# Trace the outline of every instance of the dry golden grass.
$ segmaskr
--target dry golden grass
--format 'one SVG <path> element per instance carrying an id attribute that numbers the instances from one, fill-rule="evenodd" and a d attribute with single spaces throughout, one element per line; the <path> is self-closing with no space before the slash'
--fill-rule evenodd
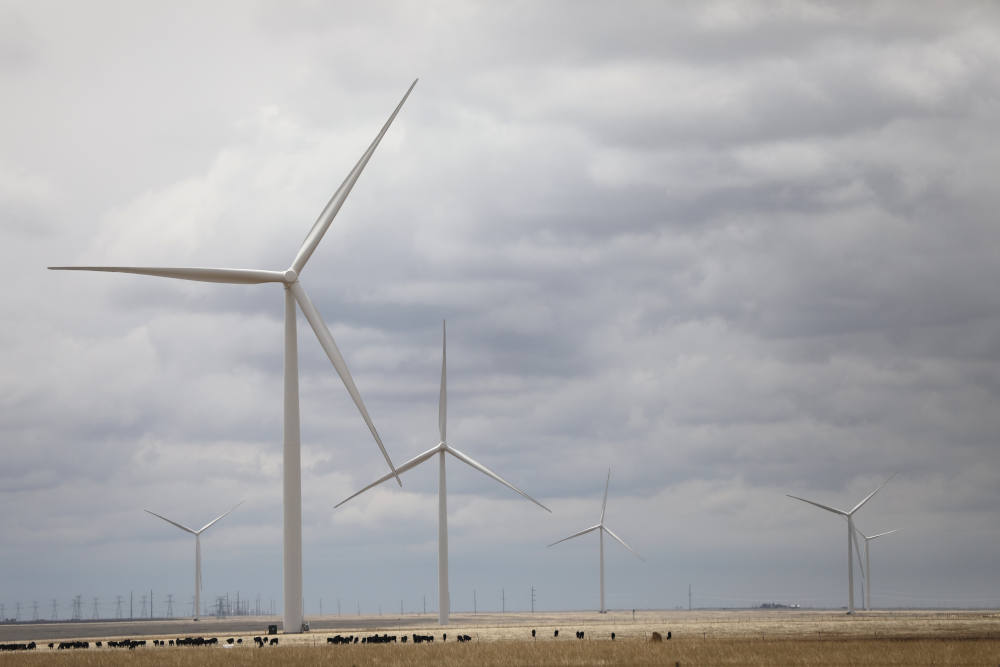
<path id="1" fill-rule="evenodd" d="M 280 646 L 257 648 L 250 639 L 256 632 L 213 632 L 204 624 L 205 636 L 243 637 L 244 645 L 232 647 L 146 647 L 130 651 L 123 649 L 48 650 L 43 644 L 36 652 L 0 655 L 0 665 L 133 665 L 140 667 L 159 665 L 225 667 L 230 665 L 291 666 L 319 665 L 420 667 L 473 665 L 480 667 L 638 665 L 953 665 L 1000 665 L 1000 615 L 986 612 L 938 612 L 916 611 L 870 612 L 851 617 L 836 611 L 747 611 L 645 612 L 604 614 L 583 613 L 454 615 L 446 644 L 441 642 L 442 629 L 430 624 L 432 618 L 404 619 L 370 617 L 352 628 L 352 619 L 333 617 L 313 620 L 314 632 L 295 635 L 279 635 Z M 334 635 L 410 634 L 435 634 L 435 644 L 326 645 L 326 637 Z M 149 624 L 147 639 L 182 636 L 170 622 Z M 673 632 L 673 639 L 657 643 L 648 641 L 653 632 Z M 470 634 L 475 641 L 463 645 L 453 641 L 457 634 Z M 139 626 L 127 625 L 131 637 L 140 638 Z M 576 630 L 586 631 L 583 642 L 573 637 Z M 552 637 L 555 628 L 561 629 L 559 640 Z M 531 640 L 531 629 L 537 629 L 537 639 Z M 609 641 L 612 630 L 618 638 Z"/>
<path id="2" fill-rule="evenodd" d="M 475 644 L 311 646 L 267 647 L 154 649 L 124 650 L 89 650 L 6 655 L 2 661 L 9 664 L 69 666 L 128 665 L 138 667 L 204 665 L 208 667 L 225 667 L 242 665 L 294 667 L 312 665 L 347 665 L 359 667 L 456 667 L 464 665 L 510 667 L 544 667 L 630 665 L 876 665 L 1000 665 L 1000 640 L 949 639 L 933 640 L 806 640 L 700 639 L 678 640 L 656 644 L 642 641 L 486 642 Z"/>

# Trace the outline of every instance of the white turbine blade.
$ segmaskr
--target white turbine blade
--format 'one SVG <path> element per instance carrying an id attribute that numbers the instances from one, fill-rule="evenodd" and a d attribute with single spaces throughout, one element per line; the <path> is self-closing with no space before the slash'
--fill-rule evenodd
<path id="1" fill-rule="evenodd" d="M 440 446 L 435 446 L 410 460 L 395 469 L 395 474 L 400 474 L 404 473 L 430 458 L 441 450 Z M 335 505 L 334 508 L 337 508 L 368 490 L 394 477 L 394 473 L 388 473 Z"/>
<path id="2" fill-rule="evenodd" d="M 455 457 L 509 488 L 528 500 L 551 513 L 551 510 L 541 503 L 507 481 L 481 464 L 472 459 L 463 453 L 446 445 L 445 449 Z"/>
<path id="3" fill-rule="evenodd" d="M 550 547 L 560 543 L 602 528 L 603 527 L 599 524 L 586 529 L 559 540 L 546 546 Z"/>
<path id="4" fill-rule="evenodd" d="M 439 429 L 441 442 L 446 442 L 447 399 L 446 382 L 446 330 L 445 323 L 443 320 L 442 327 L 442 365 L 439 404 Z"/>
<path id="5" fill-rule="evenodd" d="M 604 521 L 606 510 L 608 492 L 611 470 L 610 465 L 609 468 L 606 482 L 606 486 L 602 505 L 601 522 L 602 526 Z"/>
<path id="6" fill-rule="evenodd" d="M 602 525 L 602 529 L 606 532 L 612 537 L 624 546 L 641 560 L 645 561 L 645 559 L 643 558 L 623 540 L 608 528 Z"/>
<path id="7" fill-rule="evenodd" d="M 867 538 L 868 539 L 870 540 L 887 535 L 897 532 L 899 532 L 899 529 L 894 529 L 892 530 L 876 534 Z"/>
<path id="8" fill-rule="evenodd" d="M 341 379 L 371 432 L 389 467 L 400 486 L 402 485 L 395 468 L 368 413 L 357 388 L 344 360 L 339 351 L 330 332 L 319 313 L 309 299 L 298 280 L 289 286 L 301 309 L 323 348 Z"/>
<path id="9" fill-rule="evenodd" d="M 310 230 L 291 265 L 292 270 L 299 274 L 302 270 L 316 248 L 343 204 L 378 145 L 417 82 L 416 78 L 376 137 L 340 186 L 333 195 Z"/>
<path id="10" fill-rule="evenodd" d="M 865 574 L 863 561 L 861 556 L 859 544 L 857 539 L 853 539 L 852 542 L 853 542 L 858 560 L 859 569 L 864 580 Z"/>
<path id="11" fill-rule="evenodd" d="M 214 524 L 223 518 L 231 513 L 246 501 L 244 500 L 238 503 L 226 512 L 220 515 L 205 525 L 197 532 L 202 533 Z"/>
<path id="12" fill-rule="evenodd" d="M 826 510 L 840 515 L 847 516 L 848 513 L 838 509 L 834 508 L 809 500 L 796 496 L 790 494 L 786 494 L 786 496 L 808 503 Z"/>
<path id="13" fill-rule="evenodd" d="M 873 497 L 894 477 L 896 473 L 894 473 L 876 489 L 867 496 L 852 509 L 848 514 L 853 514 L 857 511 L 866 503 Z"/>
<path id="14" fill-rule="evenodd" d="M 144 510 L 144 511 L 165 521 L 189 533 L 197 535 L 198 531 L 196 531 L 184 525 L 167 518 L 154 512 L 148 510 Z"/>
<path id="15" fill-rule="evenodd" d="M 202 282 L 209 282 L 235 284 L 256 284 L 272 282 L 285 282 L 285 272 L 279 271 L 215 268 L 181 267 L 135 267 L 113 266 L 53 266 L 48 269 L 55 270 L 90 271 L 127 273 L 179 279 Z"/>

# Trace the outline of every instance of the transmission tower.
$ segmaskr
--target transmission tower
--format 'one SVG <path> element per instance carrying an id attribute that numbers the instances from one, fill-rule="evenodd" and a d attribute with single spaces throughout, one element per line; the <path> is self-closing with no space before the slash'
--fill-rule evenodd
<path id="1" fill-rule="evenodd" d="M 5 623 L 7 619 L 6 620 L 5 613 L 5 605 L 2 603 L 0 603 L 0 623 Z"/>
<path id="2" fill-rule="evenodd" d="M 166 614 L 168 618 L 173 618 L 173 594 L 169 594 L 167 597 L 167 610 Z"/>
<path id="3" fill-rule="evenodd" d="M 77 621 L 81 620 L 82 616 L 82 595 L 78 595 L 73 598 L 72 603 L 72 620 Z"/>
<path id="4" fill-rule="evenodd" d="M 38 609 L 38 603 L 37 601 L 33 601 L 33 621 L 37 621 L 39 620 Z"/>
<path id="5" fill-rule="evenodd" d="M 21 607 L 21 603 L 19 600 L 16 604 L 15 622 L 20 620 Z"/>
<path id="6" fill-rule="evenodd" d="M 147 596 L 144 592 L 140 597 L 140 606 L 142 611 L 140 613 L 140 617 L 144 615 L 145 613 Z"/>
<path id="7" fill-rule="evenodd" d="M 100 617 L 99 612 L 99 608 L 98 597 L 93 597 L 93 603 L 92 614 L 91 618 L 96 620 Z"/>
<path id="8" fill-rule="evenodd" d="M 53 598 L 51 601 L 52 605 L 51 620 L 53 621 L 57 620 L 57 608 L 58 604 L 56 599 Z"/>
<path id="9" fill-rule="evenodd" d="M 116 599 L 116 615 L 117 619 L 122 619 L 122 596 L 117 594 Z"/>

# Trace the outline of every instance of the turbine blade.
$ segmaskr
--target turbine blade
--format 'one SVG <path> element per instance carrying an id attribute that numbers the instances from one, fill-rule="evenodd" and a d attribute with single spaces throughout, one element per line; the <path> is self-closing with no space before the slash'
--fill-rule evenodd
<path id="1" fill-rule="evenodd" d="M 53 266 L 48 269 L 55 270 L 113 272 L 163 277 L 193 281 L 235 284 L 255 284 L 285 281 L 285 273 L 280 271 L 216 268 L 180 267 L 136 267 L 114 266 Z"/>
<path id="2" fill-rule="evenodd" d="M 870 539 L 872 539 L 866 536 L 865 536 L 863 532 L 855 526 L 854 530 L 857 535 L 866 540 Z"/>
<path id="3" fill-rule="evenodd" d="M 867 496 L 852 509 L 848 514 L 854 514 L 858 510 L 881 490 L 897 473 L 893 473 L 891 476 L 876 489 Z"/>
<path id="4" fill-rule="evenodd" d="M 595 530 L 601 529 L 601 525 L 599 524 L 586 529 L 573 534 L 548 545 L 546 546 L 550 547 L 560 543 L 580 536 L 586 534 Z"/>
<path id="5" fill-rule="evenodd" d="M 863 579 L 865 578 L 865 574 L 863 562 L 858 543 L 858 539 L 851 539 L 852 543 L 854 544 L 855 550 L 857 557 L 860 571 Z"/>
<path id="6" fill-rule="evenodd" d="M 231 513 L 246 501 L 242 500 L 226 512 L 220 515 L 205 525 L 199 530 L 196 532 L 201 533 L 223 518 Z"/>
<path id="7" fill-rule="evenodd" d="M 184 525 L 167 518 L 154 512 L 148 510 L 144 510 L 144 511 L 165 521 L 189 533 L 197 535 L 197 531 L 194 530 Z"/>
<path id="8" fill-rule="evenodd" d="M 445 449 L 455 457 L 509 488 L 528 500 L 551 513 L 551 510 L 544 505 L 487 468 L 461 452 L 447 445 Z"/>
<path id="9" fill-rule="evenodd" d="M 341 379 L 371 432 L 389 467 L 400 486 L 402 485 L 397 473 L 364 404 L 357 388 L 344 360 L 339 351 L 330 332 L 319 313 L 309 299 L 299 281 L 296 281 L 289 286 L 301 309 L 323 348 Z"/>
<path id="10" fill-rule="evenodd" d="M 601 522 L 602 526 L 604 521 L 606 510 L 608 492 L 611 470 L 610 465 L 609 468 L 606 482 L 606 486 L 602 505 Z"/>
<path id="11" fill-rule="evenodd" d="M 291 267 L 297 274 L 301 272 L 337 214 L 363 170 L 391 124 L 417 82 L 416 78 L 376 137 L 333 195 L 310 230 L 292 263 Z"/>
<path id="12" fill-rule="evenodd" d="M 645 559 L 643 558 L 623 540 L 608 528 L 602 525 L 602 529 L 606 532 L 612 537 L 624 546 L 641 560 L 645 561 Z"/>
<path id="13" fill-rule="evenodd" d="M 446 442 L 447 401 L 446 378 L 446 328 L 444 320 L 442 326 L 442 365 L 439 404 L 439 429 L 441 442 Z"/>
<path id="14" fill-rule="evenodd" d="M 899 529 L 894 529 L 892 530 L 876 534 L 868 538 L 867 539 L 871 540 L 880 537 L 894 533 L 899 532 Z"/>
<path id="15" fill-rule="evenodd" d="M 395 471 L 398 475 L 404 473 L 425 461 L 440 451 L 440 447 L 436 446 L 417 456 L 398 467 Z M 388 473 L 335 505 L 334 508 L 338 508 L 344 504 L 368 490 L 396 476 L 392 473 Z"/>
<path id="16" fill-rule="evenodd" d="M 788 497 L 796 499 L 816 506 L 828 511 L 844 516 L 848 516 L 848 513 L 838 509 L 834 508 L 809 500 L 796 496 L 790 494 L 786 494 Z"/>

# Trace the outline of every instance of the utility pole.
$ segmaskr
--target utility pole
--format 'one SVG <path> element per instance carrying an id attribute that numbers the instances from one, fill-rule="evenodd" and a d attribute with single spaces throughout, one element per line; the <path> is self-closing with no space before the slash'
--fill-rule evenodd
<path id="1" fill-rule="evenodd" d="M 690 612 L 692 609 L 692 592 L 691 585 L 689 582 L 689 590 L 688 592 L 689 604 L 688 608 Z"/>
<path id="2" fill-rule="evenodd" d="M 322 616 L 323 614 L 323 602 L 322 597 L 320 597 L 319 602 L 319 615 Z"/>
<path id="3" fill-rule="evenodd" d="M 426 614 L 426 596 L 424 593 L 423 598 L 423 613 Z"/>
<path id="4" fill-rule="evenodd" d="M 338 611 L 337 613 L 339 617 L 341 614 L 341 601 L 339 597 L 337 599 L 337 606 Z"/>
<path id="5" fill-rule="evenodd" d="M 477 606 L 476 591 L 474 588 L 473 592 L 474 596 L 474 615 L 478 614 L 477 613 Z"/>
<path id="6" fill-rule="evenodd" d="M 533 614 L 535 610 L 535 603 L 536 599 L 535 592 L 535 588 L 532 584 L 531 587 L 531 613 Z"/>
<path id="7" fill-rule="evenodd" d="M 117 619 L 122 619 L 122 596 L 117 594 L 116 599 L 116 615 Z M 52 603 L 55 603 L 54 599 Z"/>
<path id="8" fill-rule="evenodd" d="M 131 621 L 134 617 L 134 594 L 131 590 L 130 593 L 130 615 L 129 617 Z M 197 612 L 194 614 L 197 615 Z"/>
<path id="9" fill-rule="evenodd" d="M 502 615 L 505 613 L 505 591 L 502 587 L 501 593 L 502 603 L 501 611 Z"/>
<path id="10" fill-rule="evenodd" d="M 150 607 L 149 605 L 150 613 L 149 618 L 152 619 L 153 617 L 153 591 L 151 588 L 150 593 Z"/>

